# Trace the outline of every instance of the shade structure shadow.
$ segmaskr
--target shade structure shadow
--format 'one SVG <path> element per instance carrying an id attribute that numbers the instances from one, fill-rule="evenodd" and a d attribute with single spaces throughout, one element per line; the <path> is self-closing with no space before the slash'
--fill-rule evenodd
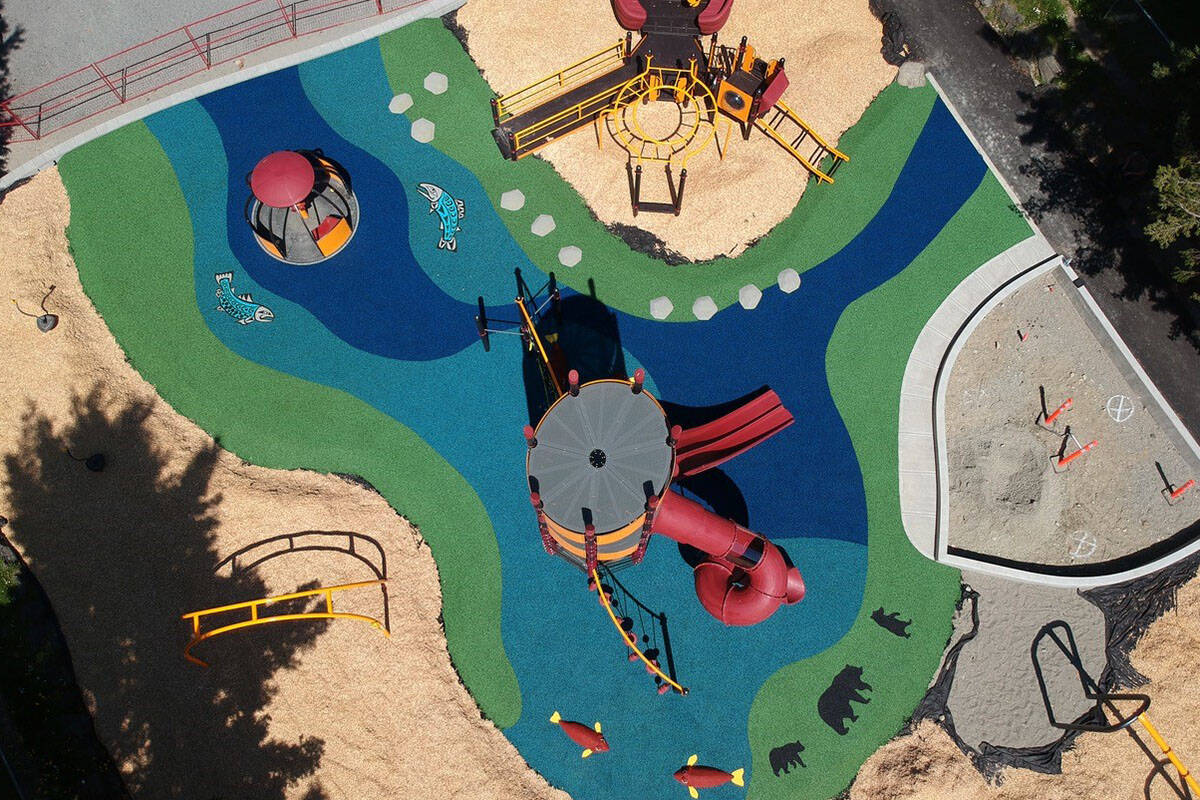
<path id="1" fill-rule="evenodd" d="M 10 479 L 5 500 L 10 511 L 9 538 L 22 552 L 52 601 L 74 658 L 79 682 L 95 700 L 93 714 L 98 732 L 132 792 L 146 797 L 248 798 L 279 799 L 318 767 L 325 745 L 320 738 L 303 735 L 290 742 L 272 737 L 266 712 L 274 694 L 272 676 L 296 665 L 298 655 L 312 644 L 326 622 L 270 626 L 253 636 L 235 636 L 221 642 L 221 656 L 208 671 L 188 664 L 181 653 L 188 631 L 179 616 L 196 608 L 269 595 L 268 587 L 252 574 L 224 577 L 214 574 L 218 563 L 215 509 L 221 498 L 211 484 L 220 452 L 216 443 L 184 453 L 165 450 L 151 430 L 152 404 L 124 398 L 99 386 L 73 400 L 69 421 L 59 426 L 32 404 L 24 413 L 18 447 L 3 456 Z M 66 453 L 105 451 L 108 465 L 103 472 L 91 472 Z M 312 800 L 325 795 L 316 787 L 308 792 Z"/>
<path id="2" fill-rule="evenodd" d="M 594 280 L 588 279 L 589 293 L 562 293 L 557 305 L 532 292 L 532 307 L 544 307 L 536 321 L 539 334 L 546 346 L 564 389 L 568 370 L 576 370 L 581 383 L 605 379 L 626 379 L 628 375 L 620 334 L 617 315 L 597 297 Z M 522 361 L 522 374 L 530 423 L 536 424 L 557 397 L 548 389 L 539 353 L 526 347 Z M 518 287 L 523 284 L 518 272 Z"/>

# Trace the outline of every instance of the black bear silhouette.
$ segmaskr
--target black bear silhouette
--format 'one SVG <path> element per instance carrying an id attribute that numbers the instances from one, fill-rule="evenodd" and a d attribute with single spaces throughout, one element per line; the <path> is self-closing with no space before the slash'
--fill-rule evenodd
<path id="1" fill-rule="evenodd" d="M 852 722 L 858 719 L 851 706 L 851 701 L 865 704 L 870 702 L 868 698 L 862 695 L 861 691 L 871 691 L 871 686 L 862 680 L 863 667 L 848 665 L 834 678 L 829 688 L 824 691 L 818 700 L 818 712 L 822 720 L 840 735 L 845 735 L 849 732 L 843 720 L 848 719 Z"/>
<path id="2" fill-rule="evenodd" d="M 885 613 L 884 608 L 881 607 L 872 612 L 872 619 L 880 626 L 899 637 L 909 638 L 910 634 L 907 630 L 908 626 L 912 624 L 912 620 L 903 620 L 899 619 L 899 612 L 895 612 Z"/>
<path id="3" fill-rule="evenodd" d="M 782 770 L 786 775 L 794 766 L 807 767 L 799 753 L 806 749 L 800 741 L 794 741 L 772 749 L 769 755 L 770 765 L 775 775 L 779 776 Z"/>

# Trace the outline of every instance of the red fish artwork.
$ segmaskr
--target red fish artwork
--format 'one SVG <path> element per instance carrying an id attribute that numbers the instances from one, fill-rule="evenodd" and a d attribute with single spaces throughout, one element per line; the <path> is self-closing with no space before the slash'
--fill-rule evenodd
<path id="1" fill-rule="evenodd" d="M 732 773 L 716 768 L 697 764 L 698 755 L 694 754 L 687 760 L 686 766 L 680 768 L 674 774 L 675 779 L 688 788 L 690 796 L 694 799 L 699 797 L 698 788 L 709 788 L 731 783 L 737 786 L 744 786 L 744 769 L 736 769 Z"/>
<path id="2" fill-rule="evenodd" d="M 581 758 L 586 758 L 597 752 L 606 752 L 611 748 L 602 734 L 600 722 L 596 721 L 593 728 L 578 722 L 563 720 L 558 711 L 554 711 L 549 720 L 553 723 L 559 725 L 569 738 L 574 742 L 584 748 L 581 754 Z"/>

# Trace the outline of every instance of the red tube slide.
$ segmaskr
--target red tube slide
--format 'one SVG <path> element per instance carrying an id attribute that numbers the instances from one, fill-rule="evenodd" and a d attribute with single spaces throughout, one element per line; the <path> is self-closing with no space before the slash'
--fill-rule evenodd
<path id="1" fill-rule="evenodd" d="M 695 590 L 702 605 L 713 616 L 727 625 L 746 626 L 756 624 L 768 618 L 783 604 L 798 603 L 805 594 L 804 581 L 798 569 L 788 564 L 781 549 L 765 538 L 709 511 L 699 504 L 671 491 L 666 491 L 654 515 L 652 531 L 707 553 L 709 557 L 694 569 Z"/>

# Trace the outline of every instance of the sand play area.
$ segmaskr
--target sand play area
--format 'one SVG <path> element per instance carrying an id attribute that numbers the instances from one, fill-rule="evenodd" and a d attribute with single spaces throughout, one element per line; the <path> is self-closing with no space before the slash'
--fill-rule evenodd
<path id="1" fill-rule="evenodd" d="M 691 163 L 681 216 L 642 213 L 634 217 L 629 204 L 625 152 L 606 133 L 598 149 L 596 135 L 590 128 L 554 143 L 538 152 L 575 188 L 602 223 L 637 227 L 658 237 L 665 249 L 695 261 L 736 255 L 791 214 L 809 183 L 804 167 L 757 129 L 746 142 L 735 127 L 730 133 L 727 156 L 722 160 L 711 146 Z M 861 0 L 797 0 L 783 4 L 759 0 L 739 0 L 719 38 L 734 48 L 744 35 L 765 59 L 785 58 L 790 85 L 783 99 L 832 145 L 856 122 L 873 98 L 894 79 L 897 71 L 880 56 L 881 25 Z M 590 0 L 586 6 L 543 0 L 514 5 L 498 0 L 469 0 L 457 13 L 457 22 L 466 30 L 468 51 L 496 93 L 510 93 L 616 43 L 625 35 L 603 0 Z M 664 200 L 668 192 L 659 166 L 649 164 L 642 181 L 648 199 Z M 582 15 L 588 24 L 576 24 Z"/>
<path id="2" fill-rule="evenodd" d="M 949 546 L 1035 564 L 1062 565 L 1104 562 L 1142 550 L 1179 532 L 1200 518 L 1200 504 L 1189 498 L 1170 506 L 1163 495 L 1165 478 L 1177 487 L 1192 475 L 1195 459 L 1184 455 L 1158 421 L 1151 407 L 1154 402 L 1131 384 L 1088 327 L 1072 287 L 1057 270 L 1027 284 L 997 306 L 974 331 L 956 360 L 946 394 L 947 449 L 949 454 L 950 498 Z M 1055 466 L 1068 424 L 1075 438 L 1066 444 L 1066 455 L 1096 440 L 1096 448 L 1076 459 L 1060 475 Z M 1053 431 L 1034 424 L 1041 411 L 1040 387 L 1044 390 L 1049 414 L 1070 398 L 1073 405 L 1056 419 Z"/>
<path id="3" fill-rule="evenodd" d="M 55 285 L 47 305 L 61 320 L 49 334 L 14 312 L 0 315 L 6 358 L 0 377 L 0 511 L 10 520 L 5 532 L 47 591 L 72 652 L 77 679 L 93 714 L 97 731 L 134 796 L 151 798 L 288 796 L 297 798 L 434 797 L 565 798 L 528 769 L 515 749 L 491 723 L 483 720 L 449 660 L 441 627 L 437 568 L 419 534 L 377 494 L 338 477 L 264 469 L 243 463 L 165 403 L 131 366 L 83 292 L 64 237 L 70 207 L 57 172 L 49 169 L 0 203 L 0 282 L 28 307 Z M 360 623 L 345 621 L 263 629 L 202 643 L 195 652 L 212 666 L 208 671 L 182 660 L 189 627 L 178 617 L 184 613 L 240 600 L 375 578 L 363 562 L 340 553 L 348 530 L 380 543 L 387 569 L 391 640 Z M 242 547 L 277 534 L 313 531 L 305 543 L 328 542 L 330 552 L 287 554 L 233 576 L 218 563 Z M 381 593 L 372 589 L 347 595 L 344 609 L 382 618 Z M 107 467 L 95 473 L 70 457 L 104 453 Z M 239 753 L 236 770 L 225 761 L 234 749 Z"/>

